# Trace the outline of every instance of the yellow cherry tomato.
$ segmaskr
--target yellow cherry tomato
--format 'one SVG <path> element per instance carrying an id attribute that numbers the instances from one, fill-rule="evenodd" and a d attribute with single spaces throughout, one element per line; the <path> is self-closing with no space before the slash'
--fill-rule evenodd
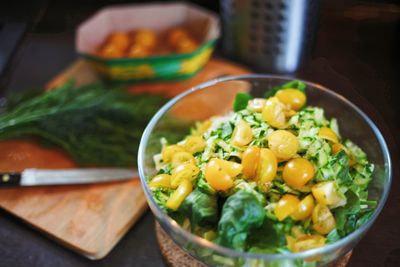
<path id="1" fill-rule="evenodd" d="M 242 171 L 245 178 L 249 179 L 253 179 L 255 176 L 257 171 L 258 163 L 260 155 L 260 148 L 255 146 L 252 146 L 247 148 L 244 152 L 242 156 L 242 167 L 243 167 Z"/>
<path id="2" fill-rule="evenodd" d="M 307 159 L 301 158 L 294 158 L 287 162 L 283 170 L 282 177 L 286 184 L 292 187 L 297 188 L 301 188 L 309 181 L 314 177 L 315 171 L 313 166 Z"/>
<path id="3" fill-rule="evenodd" d="M 291 230 L 291 232 L 292 236 L 296 238 L 297 239 L 305 235 L 306 235 L 303 231 L 299 226 L 293 226 Z"/>
<path id="4" fill-rule="evenodd" d="M 181 184 L 178 187 L 172 194 L 166 203 L 166 207 L 172 210 L 177 210 L 185 199 L 192 191 L 192 183 L 189 181 L 185 179 L 186 180 L 182 180 Z"/>
<path id="5" fill-rule="evenodd" d="M 223 169 L 218 163 L 219 162 L 215 160 L 211 160 L 206 164 L 204 173 L 207 181 L 210 186 L 216 190 L 221 191 L 225 191 L 232 187 L 233 185 L 233 180 L 231 176 L 225 171 Z"/>
<path id="6" fill-rule="evenodd" d="M 321 127 L 318 135 L 322 138 L 332 142 L 333 143 L 338 143 L 339 141 L 337 136 L 335 132 L 329 128 L 327 127 Z"/>
<path id="7" fill-rule="evenodd" d="M 300 202 L 298 198 L 296 196 L 289 194 L 285 194 L 278 202 L 276 206 L 275 207 L 274 212 L 279 221 L 283 220 L 294 212 L 298 206 Z"/>
<path id="8" fill-rule="evenodd" d="M 265 106 L 267 100 L 263 98 L 254 98 L 248 102 L 248 108 L 253 111 L 256 112 L 262 112 L 262 111 Z"/>
<path id="9" fill-rule="evenodd" d="M 287 126 L 285 113 L 285 107 L 276 97 L 272 97 L 266 100 L 266 102 L 262 112 L 262 116 L 264 120 L 265 121 L 272 126 L 276 128 L 280 128 L 281 129 L 286 127 Z"/>
<path id="10" fill-rule="evenodd" d="M 296 136 L 290 132 L 285 130 L 277 130 L 273 132 L 267 137 L 269 147 L 276 156 L 279 159 L 283 160 L 287 160 L 295 156 L 299 148 L 299 142 Z"/>
<path id="11" fill-rule="evenodd" d="M 278 91 L 275 95 L 279 100 L 281 102 L 289 107 L 290 109 L 297 110 L 301 109 L 305 104 L 306 102 L 306 96 L 302 91 L 295 89 L 293 89 L 289 88 L 291 89 L 286 89 Z"/>
<path id="12" fill-rule="evenodd" d="M 183 145 L 183 146 L 185 149 L 187 151 L 193 154 L 197 152 L 199 152 L 203 151 L 206 146 L 206 141 L 200 136 L 191 136 L 187 138 L 186 139 Z"/>
<path id="13" fill-rule="evenodd" d="M 196 130 L 195 130 L 197 135 L 201 135 L 205 133 L 210 128 L 212 124 L 212 121 L 211 120 L 207 120 L 202 122 L 197 122 L 196 125 Z"/>
<path id="14" fill-rule="evenodd" d="M 184 163 L 182 164 L 177 166 L 172 172 L 171 183 L 171 187 L 175 188 L 180 184 L 182 180 L 186 179 L 190 181 L 193 181 L 197 176 L 200 171 L 200 169 L 195 165 L 191 163 Z"/>
<path id="15" fill-rule="evenodd" d="M 156 188 L 162 187 L 163 188 L 172 188 L 171 183 L 171 175 L 165 174 L 159 174 L 152 178 L 152 179 L 149 184 L 149 187 L 153 189 Z"/>
<path id="16" fill-rule="evenodd" d="M 285 110 L 285 115 L 288 119 L 289 118 L 295 115 L 296 113 L 296 111 L 294 110 Z"/>
<path id="17" fill-rule="evenodd" d="M 292 237 L 288 236 L 286 238 L 288 245 L 289 250 L 293 252 L 299 252 L 309 250 L 315 248 L 321 247 L 325 245 L 325 239 L 326 238 L 321 235 L 316 234 L 312 235 L 303 235 L 303 236 L 296 239 Z"/>
<path id="18" fill-rule="evenodd" d="M 173 168 L 175 168 L 179 165 L 186 163 L 196 164 L 196 163 L 195 159 L 191 153 L 187 152 L 176 152 L 172 157 L 171 164 Z"/>
<path id="19" fill-rule="evenodd" d="M 237 176 L 241 173 L 242 173 L 242 165 L 238 163 L 230 161 L 219 159 L 215 158 L 217 159 L 214 159 L 223 170 L 229 175 L 233 178 Z"/>
<path id="20" fill-rule="evenodd" d="M 262 189 L 266 189 L 268 188 L 271 181 L 275 178 L 277 170 L 277 161 L 276 157 L 273 152 L 269 149 L 265 148 L 261 148 L 260 150 L 258 164 L 256 174 L 256 179 L 258 184 Z"/>
<path id="21" fill-rule="evenodd" d="M 236 126 L 232 134 L 231 143 L 232 145 L 237 146 L 244 146 L 250 143 L 253 139 L 253 134 L 252 130 L 250 126 L 246 121 L 240 120 Z"/>
<path id="22" fill-rule="evenodd" d="M 150 49 L 156 46 L 157 41 L 157 37 L 155 33 L 153 31 L 142 29 L 144 30 L 139 30 L 134 33 L 133 40 L 135 44 L 138 44 L 142 46 L 147 49 Z"/>
<path id="23" fill-rule="evenodd" d="M 171 161 L 174 154 L 175 154 L 178 152 L 184 152 L 185 150 L 182 146 L 178 145 L 171 145 L 164 147 L 162 150 L 162 157 L 163 161 L 167 163 Z"/>
<path id="24" fill-rule="evenodd" d="M 327 206 L 322 204 L 317 204 L 314 209 L 312 215 L 313 228 L 319 233 L 322 234 L 327 234 L 335 228 L 336 226 L 335 218 Z"/>
<path id="25" fill-rule="evenodd" d="M 128 33 L 123 32 L 115 32 L 111 34 L 108 39 L 108 44 L 111 44 L 116 47 L 122 51 L 126 50 L 128 47 L 130 42 Z"/>
<path id="26" fill-rule="evenodd" d="M 317 184 L 312 187 L 312 193 L 318 203 L 325 205 L 329 205 L 331 208 L 341 206 L 346 204 L 346 199 L 340 196 L 336 183 L 336 182 L 332 181 L 328 181 L 326 182 L 321 182 Z"/>
<path id="27" fill-rule="evenodd" d="M 297 207 L 291 215 L 291 217 L 295 220 L 302 220 L 306 219 L 311 216 L 312 213 L 314 208 L 314 200 L 312 196 L 313 195 L 309 195 L 302 199 Z"/>

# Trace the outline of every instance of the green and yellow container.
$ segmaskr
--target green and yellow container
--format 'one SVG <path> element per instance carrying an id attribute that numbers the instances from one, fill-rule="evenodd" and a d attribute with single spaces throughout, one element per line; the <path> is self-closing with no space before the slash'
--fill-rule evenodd
<path id="1" fill-rule="evenodd" d="M 77 33 L 76 44 L 77 52 L 82 56 L 105 78 L 117 82 L 124 82 L 129 83 L 133 82 L 187 79 L 195 74 L 206 64 L 210 57 L 220 33 L 218 17 L 214 13 L 189 4 L 175 3 L 155 4 L 127 5 L 104 8 L 79 26 Z M 96 56 L 95 51 L 110 33 L 118 31 L 129 31 L 133 29 L 150 29 L 156 32 L 163 32 L 177 26 L 183 26 L 191 32 L 197 39 L 202 41 L 197 50 L 186 54 L 172 54 L 139 58 L 122 58 L 108 59 Z"/>

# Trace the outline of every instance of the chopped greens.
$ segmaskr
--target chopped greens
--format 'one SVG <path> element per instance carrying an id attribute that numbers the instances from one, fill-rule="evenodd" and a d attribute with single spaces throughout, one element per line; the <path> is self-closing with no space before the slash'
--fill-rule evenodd
<path id="1" fill-rule="evenodd" d="M 175 181 L 179 169 L 186 169 L 186 178 L 194 188 L 169 186 L 153 189 L 153 194 L 158 204 L 172 216 L 179 214 L 185 218 L 184 227 L 190 222 L 190 229 L 194 233 L 223 246 L 241 251 L 264 253 L 277 253 L 300 252 L 334 242 L 349 234 L 369 220 L 378 202 L 368 199 L 368 186 L 372 179 L 374 168 L 361 148 L 351 141 L 343 139 L 340 135 L 337 119 L 325 117 L 324 110 L 320 107 L 306 106 L 305 84 L 299 81 L 293 81 L 269 90 L 265 99 L 252 99 L 247 93 L 238 93 L 234 103 L 233 112 L 197 124 L 201 128 L 192 130 L 192 134 L 177 144 L 179 152 L 169 157 L 165 156 L 174 144 L 168 145 L 165 141 L 161 153 L 155 156 L 159 173 L 168 173 L 170 180 Z M 168 208 L 178 206 L 178 209 Z M 204 130 L 204 125 L 209 127 Z"/>

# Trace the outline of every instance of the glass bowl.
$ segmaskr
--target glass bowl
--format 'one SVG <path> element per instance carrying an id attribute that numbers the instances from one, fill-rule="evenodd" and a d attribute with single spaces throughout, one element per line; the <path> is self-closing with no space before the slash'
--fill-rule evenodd
<path id="1" fill-rule="evenodd" d="M 370 220 L 352 233 L 337 242 L 318 248 L 299 253 L 273 254 L 261 254 L 236 251 L 210 242 L 185 230 L 158 207 L 147 185 L 147 179 L 155 175 L 156 171 L 153 161 L 153 155 L 161 151 L 160 137 L 166 136 L 169 142 L 175 142 L 182 139 L 197 120 L 203 120 L 215 115 L 221 115 L 232 109 L 232 105 L 234 97 L 238 91 L 246 91 L 255 97 L 262 97 L 267 90 L 291 80 L 290 78 L 268 75 L 245 75 L 215 79 L 190 89 L 172 99 L 155 114 L 145 130 L 139 147 L 138 164 L 141 181 L 148 203 L 156 219 L 168 235 L 183 249 L 195 258 L 208 265 L 217 266 L 316 266 L 325 265 L 340 258 L 352 249 L 372 225 L 381 211 L 387 199 L 391 182 L 391 163 L 388 148 L 382 135 L 376 126 L 363 111 L 343 97 L 318 84 L 305 81 L 308 105 L 323 107 L 328 118 L 334 117 L 338 119 L 341 135 L 355 141 L 367 154 L 371 162 L 375 164 L 375 169 L 369 189 L 370 198 L 378 201 L 378 205 Z"/>

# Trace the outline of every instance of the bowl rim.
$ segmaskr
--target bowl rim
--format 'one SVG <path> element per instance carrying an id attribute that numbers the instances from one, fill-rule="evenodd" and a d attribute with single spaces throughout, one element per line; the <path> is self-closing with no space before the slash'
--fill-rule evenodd
<path id="1" fill-rule="evenodd" d="M 357 106 L 343 96 L 319 84 L 305 80 L 287 76 L 264 74 L 248 74 L 242 75 L 229 76 L 213 79 L 193 87 L 181 93 L 170 100 L 155 114 L 144 131 L 140 143 L 138 153 L 138 167 L 141 183 L 149 205 L 156 217 L 166 219 L 161 224 L 166 223 L 176 234 L 184 237 L 187 241 L 217 252 L 221 254 L 233 257 L 261 259 L 270 261 L 275 260 L 294 260 L 307 258 L 336 251 L 345 245 L 354 241 L 358 241 L 367 231 L 375 221 L 382 210 L 387 200 L 390 191 L 392 180 L 392 164 L 389 149 L 381 132 L 372 120 Z M 357 112 L 365 121 L 370 127 L 378 140 L 380 147 L 383 151 L 385 163 L 385 168 L 387 171 L 387 182 L 384 186 L 382 195 L 373 214 L 367 222 L 353 232 L 337 241 L 319 248 L 311 249 L 303 252 L 295 253 L 290 252 L 281 254 L 273 253 L 261 253 L 243 252 L 225 247 L 221 246 L 196 235 L 184 229 L 174 220 L 158 207 L 147 185 L 144 169 L 145 151 L 150 136 L 156 124 L 163 115 L 179 101 L 186 96 L 195 92 L 216 84 L 222 82 L 247 79 L 261 79 L 280 79 L 289 81 L 294 80 L 298 80 L 305 83 L 307 86 L 311 86 L 343 101 Z"/>

